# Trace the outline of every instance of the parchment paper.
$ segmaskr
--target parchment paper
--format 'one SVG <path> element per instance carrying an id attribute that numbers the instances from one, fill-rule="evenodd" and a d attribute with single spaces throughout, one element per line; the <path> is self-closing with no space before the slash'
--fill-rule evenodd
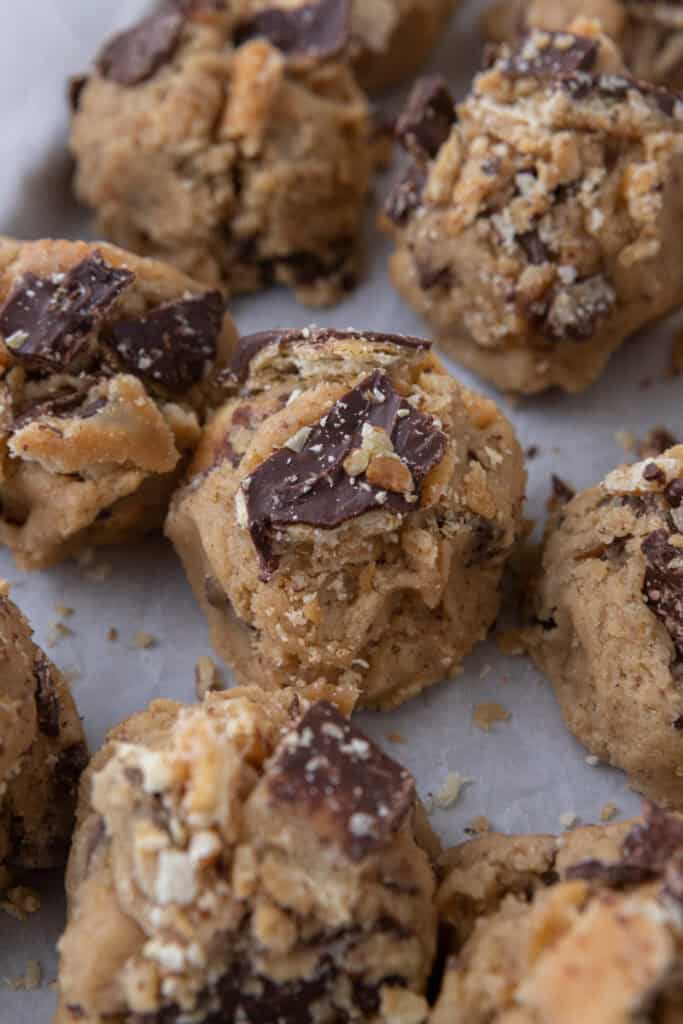
<path id="1" fill-rule="evenodd" d="M 624 815 L 637 811 L 638 801 L 619 772 L 586 764 L 584 752 L 565 729 L 550 688 L 525 658 L 504 658 L 489 641 L 470 656 L 463 676 L 434 688 L 392 714 L 360 716 L 362 725 L 415 773 L 422 796 L 438 791 L 450 770 L 472 778 L 454 807 L 433 812 L 432 821 L 446 843 L 460 841 L 471 818 L 484 813 L 500 831 L 560 830 L 560 814 L 573 811 L 583 823 L 597 822 L 603 805 L 612 800 Z M 94 750 L 110 726 L 159 696 L 193 700 L 195 659 L 210 652 L 205 625 L 171 547 L 158 538 L 131 549 L 104 552 L 97 557 L 113 567 L 106 582 L 89 582 L 74 564 L 32 576 L 18 573 L 6 552 L 0 552 L 0 575 L 12 580 L 12 595 L 34 623 L 38 642 L 47 641 L 59 602 L 76 610 L 66 623 L 73 632 L 48 651 L 64 670 L 77 674 L 73 687 Z M 89 237 L 87 216 L 70 199 L 64 87 L 67 76 L 85 69 L 102 38 L 133 20 L 147 6 L 144 0 L 120 0 L 116 4 L 79 0 L 6 0 L 0 45 L 0 232 L 21 237 Z M 624 429 L 638 436 L 661 424 L 682 437 L 681 382 L 666 375 L 674 326 L 671 322 L 632 340 L 616 355 L 602 380 L 581 397 L 553 394 L 512 404 L 499 398 L 526 445 L 540 445 L 540 455 L 529 463 L 528 516 L 541 519 L 553 471 L 580 488 L 596 481 L 625 456 L 614 435 Z M 233 312 L 243 332 L 311 323 L 427 334 L 427 330 L 393 292 L 386 275 L 387 244 L 372 231 L 370 214 L 367 228 L 372 240 L 369 273 L 363 286 L 339 308 L 311 314 L 279 290 L 234 303 Z M 54 1006 L 55 944 L 63 924 L 62 879 L 58 873 L 35 882 L 43 896 L 42 909 L 23 924 L 0 913 L 0 980 L 23 974 L 28 959 L 40 960 L 45 974 L 41 989 L 20 993 L 0 984 L 0 1024 L 48 1024 Z M 432 62 L 463 95 L 481 49 L 476 26 L 480 3 L 463 8 Z M 474 727 L 471 716 L 477 703 L 496 700 L 511 712 L 511 720 L 486 734 Z M 139 629 L 158 638 L 155 647 L 139 651 L 133 641 Z M 494 394 L 466 372 L 451 366 L 467 382 Z M 401 106 L 401 93 L 382 102 L 391 111 Z M 386 741 L 389 733 L 401 733 L 407 741 L 400 745 Z M 118 643 L 105 638 L 112 626 L 120 631 Z"/>

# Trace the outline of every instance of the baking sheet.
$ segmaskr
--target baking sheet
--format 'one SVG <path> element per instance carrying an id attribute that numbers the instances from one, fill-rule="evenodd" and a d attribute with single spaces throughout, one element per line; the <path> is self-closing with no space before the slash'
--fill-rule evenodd
<path id="1" fill-rule="evenodd" d="M 460 679 L 435 687 L 395 713 L 359 716 L 362 726 L 415 773 L 422 796 L 438 791 L 450 771 L 472 778 L 454 807 L 433 812 L 432 822 L 446 843 L 460 841 L 471 818 L 484 814 L 500 831 L 560 830 L 560 815 L 572 811 L 582 823 L 598 822 L 602 805 L 612 800 L 624 815 L 637 811 L 638 801 L 619 772 L 586 764 L 585 753 L 564 727 L 551 690 L 526 659 L 503 657 L 490 640 L 473 652 Z M 0 552 L 0 575 L 12 581 L 12 595 L 33 622 L 38 642 L 44 643 L 53 631 L 57 603 L 76 609 L 66 623 L 72 631 L 48 651 L 61 668 L 75 676 L 73 687 L 92 747 L 97 748 L 109 726 L 159 696 L 193 700 L 195 661 L 210 652 L 207 631 L 172 549 L 160 538 L 134 548 L 100 553 L 97 561 L 112 566 L 106 581 L 88 580 L 74 564 L 31 576 L 18 573 L 6 552 Z M 88 237 L 87 218 L 70 199 L 64 85 L 67 76 L 86 68 L 100 41 L 147 9 L 146 0 L 122 0 L 112 5 L 87 0 L 35 0 L 29 5 L 3 0 L 10 13 L 0 34 L 0 232 L 21 237 Z M 538 445 L 541 453 L 529 463 L 528 516 L 542 518 L 552 472 L 579 488 L 593 483 L 624 457 L 614 433 L 626 430 L 638 436 L 661 424 L 682 437 L 681 381 L 667 376 L 674 320 L 629 342 L 613 359 L 606 376 L 583 396 L 568 397 L 555 393 L 514 404 L 500 400 L 518 430 L 523 446 Z M 275 291 L 235 303 L 232 310 L 242 332 L 310 323 L 425 334 L 426 329 L 391 289 L 386 276 L 387 244 L 372 231 L 371 257 L 367 280 L 353 296 L 334 310 L 312 313 L 298 306 L 285 292 Z M 0 914 L 0 980 L 23 974 L 28 960 L 40 960 L 44 981 L 38 991 L 16 991 L 0 983 L 0 1024 L 48 1024 L 54 1005 L 55 943 L 63 925 L 64 907 L 59 874 L 36 880 L 44 901 L 40 911 L 23 924 Z M 432 62 L 462 96 L 481 52 L 476 26 L 482 4 L 472 3 L 463 8 Z M 472 724 L 473 708 L 482 701 L 497 701 L 511 712 L 511 720 L 484 734 Z M 141 629 L 157 638 L 155 647 L 136 649 L 135 634 Z M 463 380 L 493 395 L 492 391 L 465 371 L 456 371 Z M 389 110 L 400 107 L 400 93 L 382 102 Z M 389 733 L 400 733 L 407 741 L 400 745 L 386 741 Z M 117 643 L 106 640 L 111 628 L 120 631 Z"/>

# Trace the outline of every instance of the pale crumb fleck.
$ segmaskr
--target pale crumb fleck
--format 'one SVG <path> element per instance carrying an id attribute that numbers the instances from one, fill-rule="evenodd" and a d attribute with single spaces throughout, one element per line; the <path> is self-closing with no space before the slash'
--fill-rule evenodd
<path id="1" fill-rule="evenodd" d="M 578 817 L 576 813 L 571 811 L 566 811 L 560 815 L 559 820 L 561 826 L 564 830 L 568 830 L 574 827 L 578 821 Z"/>
<path id="2" fill-rule="evenodd" d="M 496 702 L 483 702 L 475 706 L 472 719 L 475 726 L 481 730 L 486 732 L 490 732 L 495 724 L 508 722 L 511 718 L 511 713 L 503 706 Z"/>
<path id="3" fill-rule="evenodd" d="M 618 814 L 619 810 L 618 806 L 612 802 L 607 802 L 602 807 L 600 815 L 600 820 L 603 822 L 607 822 L 613 819 Z"/>
<path id="4" fill-rule="evenodd" d="M 74 614 L 74 608 L 68 606 L 62 603 L 57 603 L 54 609 L 56 614 L 61 618 L 68 618 Z"/>
<path id="5" fill-rule="evenodd" d="M 134 643 L 136 648 L 141 649 L 148 649 L 156 645 L 157 641 L 153 635 L 143 631 L 138 631 L 135 637 Z"/>
<path id="6" fill-rule="evenodd" d="M 592 767 L 598 766 L 600 762 L 598 756 L 590 754 L 586 756 L 584 760 L 586 764 Z"/>
<path id="7" fill-rule="evenodd" d="M 491 825 L 489 819 L 484 815 L 480 815 L 474 817 L 469 823 L 465 831 L 470 834 L 482 835 L 491 831 Z"/>
<path id="8" fill-rule="evenodd" d="M 42 979 L 42 967 L 38 960 L 29 960 L 26 964 L 24 974 L 11 978 L 4 978 L 3 983 L 8 987 L 16 991 L 32 991 L 36 990 L 40 987 Z"/>
<path id="9" fill-rule="evenodd" d="M 392 732 L 388 733 L 386 737 L 389 742 L 396 744 L 401 744 L 407 742 L 406 737 L 399 732 Z"/>
<path id="10" fill-rule="evenodd" d="M 205 655 L 198 658 L 195 667 L 195 691 L 198 699 L 203 700 L 207 693 L 211 691 L 215 691 L 223 689 L 223 681 L 218 668 L 211 657 Z"/>
<path id="11" fill-rule="evenodd" d="M 19 920 L 26 920 L 31 914 L 35 913 L 40 909 L 41 903 L 39 895 L 35 890 L 25 886 L 16 886 L 8 890 L 0 903 L 0 910 Z"/>
<path id="12" fill-rule="evenodd" d="M 472 779 L 461 775 L 457 772 L 449 772 L 446 777 L 440 789 L 433 797 L 432 804 L 434 808 L 443 809 L 448 809 L 456 804 L 465 785 L 474 783 Z"/>
<path id="13" fill-rule="evenodd" d="M 518 656 L 524 654 L 526 650 L 526 645 L 524 641 L 524 635 L 522 631 L 517 629 L 508 629 L 496 635 L 495 641 L 498 649 L 502 654 L 510 656 Z"/>
<path id="14" fill-rule="evenodd" d="M 110 642 L 114 642 L 118 641 L 119 637 L 119 632 L 117 628 L 113 627 L 107 631 L 106 638 Z"/>
<path id="15" fill-rule="evenodd" d="M 637 441 L 634 435 L 630 431 L 622 430 L 617 430 L 614 435 L 615 440 L 620 447 L 627 453 L 635 451 L 637 446 Z"/>

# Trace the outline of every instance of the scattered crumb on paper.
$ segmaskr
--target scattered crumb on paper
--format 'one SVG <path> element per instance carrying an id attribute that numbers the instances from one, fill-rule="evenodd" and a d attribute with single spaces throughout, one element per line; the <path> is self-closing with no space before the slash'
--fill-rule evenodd
<path id="1" fill-rule="evenodd" d="M 429 813 L 436 809 L 448 809 L 456 804 L 460 797 L 462 790 L 465 786 L 474 782 L 473 779 L 463 776 L 457 772 L 449 772 L 446 777 L 439 790 L 425 802 Z"/>
<path id="2" fill-rule="evenodd" d="M 503 706 L 496 702 L 483 702 L 475 706 L 473 713 L 473 722 L 476 727 L 485 732 L 490 732 L 497 723 L 503 723 L 508 722 L 511 718 L 511 713 Z"/>
<path id="3" fill-rule="evenodd" d="M 156 638 L 151 634 L 144 631 L 138 631 L 135 637 L 134 644 L 137 649 L 147 649 L 156 645 Z"/>
<path id="4" fill-rule="evenodd" d="M 618 813 L 619 809 L 617 805 L 612 802 L 606 802 L 601 809 L 600 820 L 603 822 L 607 822 L 613 819 Z"/>

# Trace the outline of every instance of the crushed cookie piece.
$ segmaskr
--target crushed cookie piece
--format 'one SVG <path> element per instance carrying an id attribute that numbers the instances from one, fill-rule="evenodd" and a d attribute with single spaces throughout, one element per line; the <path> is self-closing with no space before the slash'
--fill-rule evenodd
<path id="1" fill-rule="evenodd" d="M 510 712 L 503 706 L 496 702 L 483 702 L 475 706 L 472 717 L 473 723 L 480 730 L 486 732 L 490 732 L 496 724 L 508 722 L 512 717 Z"/>

